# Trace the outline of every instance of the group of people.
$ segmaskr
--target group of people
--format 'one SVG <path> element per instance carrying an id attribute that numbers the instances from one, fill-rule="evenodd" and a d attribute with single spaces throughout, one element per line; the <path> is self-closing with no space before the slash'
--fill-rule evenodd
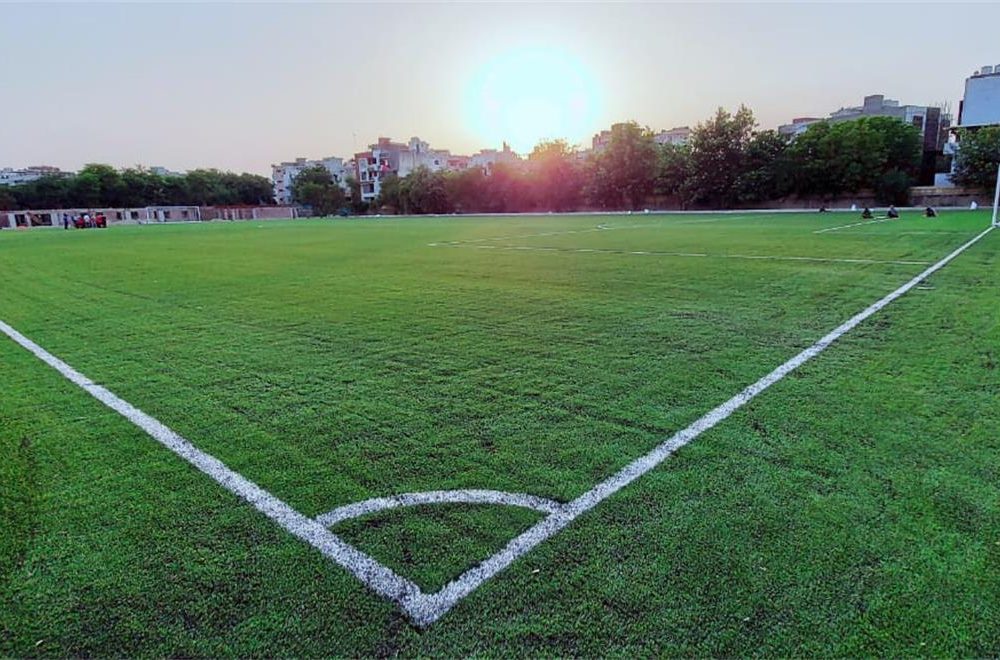
<path id="1" fill-rule="evenodd" d="M 93 215 L 86 211 L 85 213 L 72 215 L 68 213 L 63 213 L 63 229 L 69 229 L 71 224 L 75 229 L 98 228 L 107 228 L 107 218 L 103 212 L 99 212 Z"/>
<path id="2" fill-rule="evenodd" d="M 890 205 L 886 212 L 885 219 L 898 219 L 900 216 L 899 212 L 894 205 Z M 924 216 L 930 218 L 937 218 L 937 212 L 933 207 L 927 206 L 924 211 Z M 875 217 L 872 212 L 868 207 L 864 207 L 861 216 L 862 219 L 874 219 Z"/>

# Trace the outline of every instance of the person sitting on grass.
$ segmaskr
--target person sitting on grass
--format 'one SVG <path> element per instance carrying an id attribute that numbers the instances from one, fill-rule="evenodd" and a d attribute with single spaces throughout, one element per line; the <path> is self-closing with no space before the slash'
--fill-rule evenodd
<path id="1" fill-rule="evenodd" d="M 887 211 L 887 218 L 894 219 L 899 219 L 899 213 L 894 205 L 890 205 Z"/>
<path id="2" fill-rule="evenodd" d="M 863 210 L 861 216 L 861 218 L 866 220 L 874 218 L 873 217 L 871 210 L 866 206 Z"/>
<path id="3" fill-rule="evenodd" d="M 936 210 L 929 206 L 925 208 L 925 216 L 929 218 L 933 218 L 937 217 L 937 215 Z"/>

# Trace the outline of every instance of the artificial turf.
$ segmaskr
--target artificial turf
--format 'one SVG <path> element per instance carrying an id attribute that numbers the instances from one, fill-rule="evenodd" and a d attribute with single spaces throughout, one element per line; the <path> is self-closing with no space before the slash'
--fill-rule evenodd
<path id="1" fill-rule="evenodd" d="M 426 631 L 413 628 L 395 608 L 11 342 L 0 338 L 0 655 L 29 655 L 758 654 L 996 655 L 1000 648 L 1000 235 L 996 232 L 717 427 L 488 582 Z M 569 501 L 924 269 L 919 263 L 816 261 L 812 258 L 934 263 L 988 224 L 985 212 L 945 211 L 936 220 L 918 217 L 815 233 L 858 220 L 851 214 L 735 214 L 353 219 L 0 232 L 0 318 L 310 517 L 362 499 L 416 491 L 487 487 Z M 400 509 L 342 523 L 332 530 L 431 592 L 490 554 L 538 518 L 533 512 L 492 506 L 446 505 Z"/>

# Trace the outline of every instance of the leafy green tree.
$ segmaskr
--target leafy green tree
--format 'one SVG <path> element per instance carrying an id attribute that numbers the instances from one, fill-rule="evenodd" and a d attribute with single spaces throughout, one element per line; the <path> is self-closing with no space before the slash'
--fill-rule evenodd
<path id="1" fill-rule="evenodd" d="M 346 197 L 342 188 L 336 183 L 328 170 L 321 166 L 315 166 L 304 170 L 297 175 L 291 185 L 291 194 L 294 201 L 312 207 L 313 211 L 319 215 L 325 216 L 334 214 L 344 207 L 346 202 Z"/>
<path id="2" fill-rule="evenodd" d="M 745 148 L 742 160 L 742 169 L 734 184 L 737 200 L 744 202 L 755 202 L 779 199 L 790 193 L 792 189 L 789 164 L 786 155 L 788 140 L 772 129 L 753 134 Z"/>
<path id="3" fill-rule="evenodd" d="M 528 157 L 533 193 L 533 200 L 541 210 L 561 212 L 579 208 L 582 199 L 583 187 L 583 168 L 577 153 L 564 139 L 540 142 Z"/>
<path id="4" fill-rule="evenodd" d="M 421 165 L 404 178 L 405 184 L 402 191 L 406 196 L 407 202 L 407 212 L 416 214 L 441 213 L 450 212 L 451 208 L 448 197 L 446 183 L 444 174 L 439 171 L 433 171 Z"/>
<path id="5" fill-rule="evenodd" d="M 963 129 L 958 132 L 958 147 L 954 161 L 954 172 L 951 178 L 956 184 L 990 190 L 996 186 L 998 164 L 1000 164 L 1000 127 L 985 127 L 974 131 Z"/>
<path id="6" fill-rule="evenodd" d="M 734 115 L 720 107 L 712 118 L 698 125 L 692 132 L 690 142 L 690 173 L 684 191 L 689 201 L 707 203 L 723 207 L 729 207 L 739 199 L 741 190 L 738 183 L 746 168 L 746 158 L 756 122 L 752 113 L 747 107 L 741 106 Z"/>
<path id="7" fill-rule="evenodd" d="M 0 211 L 13 210 L 17 208 L 17 200 L 14 194 L 0 187 Z"/>
<path id="8" fill-rule="evenodd" d="M 660 147 L 657 164 L 654 191 L 661 195 L 679 195 L 684 188 L 690 176 L 691 160 L 691 151 L 687 145 L 666 144 Z"/>
<path id="9" fill-rule="evenodd" d="M 480 168 L 476 167 L 465 170 L 446 175 L 446 190 L 453 207 L 458 212 L 464 213 L 481 212 L 486 211 L 487 195 L 486 188 L 488 184 L 486 176 Z"/>
<path id="10" fill-rule="evenodd" d="M 911 179 L 917 172 L 920 162 L 920 138 L 917 129 L 896 119 L 887 117 L 870 117 L 833 124 L 820 122 L 811 126 L 790 145 L 788 152 L 789 160 L 794 170 L 794 188 L 801 195 L 830 196 L 867 189 L 874 189 L 883 183 L 891 182 L 897 187 L 901 179 L 898 173 L 884 180 L 892 172 L 899 172 Z"/>
<path id="11" fill-rule="evenodd" d="M 587 192 L 592 203 L 603 208 L 622 208 L 639 209 L 653 191 L 656 182 L 659 153 L 651 131 L 633 121 L 612 126 L 609 142 L 603 150 L 592 156 L 587 166 L 588 181 Z"/>

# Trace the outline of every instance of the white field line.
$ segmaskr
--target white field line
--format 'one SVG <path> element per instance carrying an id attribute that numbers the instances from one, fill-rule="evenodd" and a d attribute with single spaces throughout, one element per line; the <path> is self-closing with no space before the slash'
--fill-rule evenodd
<path id="1" fill-rule="evenodd" d="M 626 255 L 675 257 L 684 258 L 703 258 L 788 261 L 825 263 L 870 264 L 905 265 L 928 265 L 932 262 L 924 260 L 883 260 L 863 258 L 818 257 L 777 255 L 712 254 L 706 253 L 657 251 L 653 250 L 637 250 L 633 251 L 602 248 L 564 248 L 540 246 L 513 246 L 473 245 L 465 243 L 441 243 L 434 246 L 443 247 L 490 249 L 505 251 L 531 251 L 550 252 L 595 253 Z"/>
<path id="2" fill-rule="evenodd" d="M 898 288 L 853 316 L 817 341 L 727 401 L 711 410 L 683 430 L 679 431 L 644 456 L 634 461 L 618 472 L 539 522 L 511 541 L 505 548 L 451 582 L 436 594 L 422 598 L 411 606 L 410 615 L 418 625 L 426 626 L 438 619 L 484 582 L 509 566 L 536 546 L 554 535 L 590 509 L 657 466 L 675 452 L 718 424 L 797 368 L 821 353 L 838 339 L 931 276 L 993 230 L 991 226 Z"/>
<path id="3" fill-rule="evenodd" d="M 895 218 L 883 218 L 872 220 L 859 222 L 838 226 L 826 228 L 814 231 L 813 233 L 817 234 L 835 231 L 860 226 L 881 223 L 895 220 Z"/>
<path id="4" fill-rule="evenodd" d="M 393 508 L 432 504 L 452 503 L 505 505 L 527 508 L 548 514 L 558 511 L 562 505 L 552 500 L 527 494 L 506 492 L 491 490 L 468 490 L 433 491 L 404 494 L 390 497 L 375 498 L 343 506 L 317 517 L 316 521 L 325 526 L 330 527 L 346 520 Z"/>
<path id="5" fill-rule="evenodd" d="M 476 588 L 605 499 L 654 468 L 676 451 L 719 423 L 792 371 L 820 353 L 836 340 L 920 283 L 924 279 L 943 267 L 990 232 L 991 226 L 897 289 L 849 319 L 819 340 L 729 400 L 713 409 L 645 455 L 569 503 L 555 506 L 553 512 L 510 542 L 505 548 L 451 582 L 435 594 L 423 594 L 416 585 L 334 535 L 319 522 L 308 518 L 210 455 L 198 449 L 173 430 L 91 380 L 51 354 L 1 320 L 0 331 L 98 400 L 128 420 L 231 492 L 249 503 L 290 533 L 303 540 L 346 569 L 374 592 L 397 603 L 416 625 L 424 627 L 436 621 Z"/>
<path id="6" fill-rule="evenodd" d="M 99 401 L 119 414 L 232 493 L 244 500 L 293 535 L 303 540 L 346 569 L 372 590 L 390 600 L 402 603 L 408 597 L 421 593 L 417 585 L 402 577 L 333 534 L 320 523 L 301 514 L 270 493 L 233 470 L 211 455 L 196 448 L 193 444 L 159 421 L 91 380 L 26 337 L 5 322 L 0 321 L 0 331 Z"/>

